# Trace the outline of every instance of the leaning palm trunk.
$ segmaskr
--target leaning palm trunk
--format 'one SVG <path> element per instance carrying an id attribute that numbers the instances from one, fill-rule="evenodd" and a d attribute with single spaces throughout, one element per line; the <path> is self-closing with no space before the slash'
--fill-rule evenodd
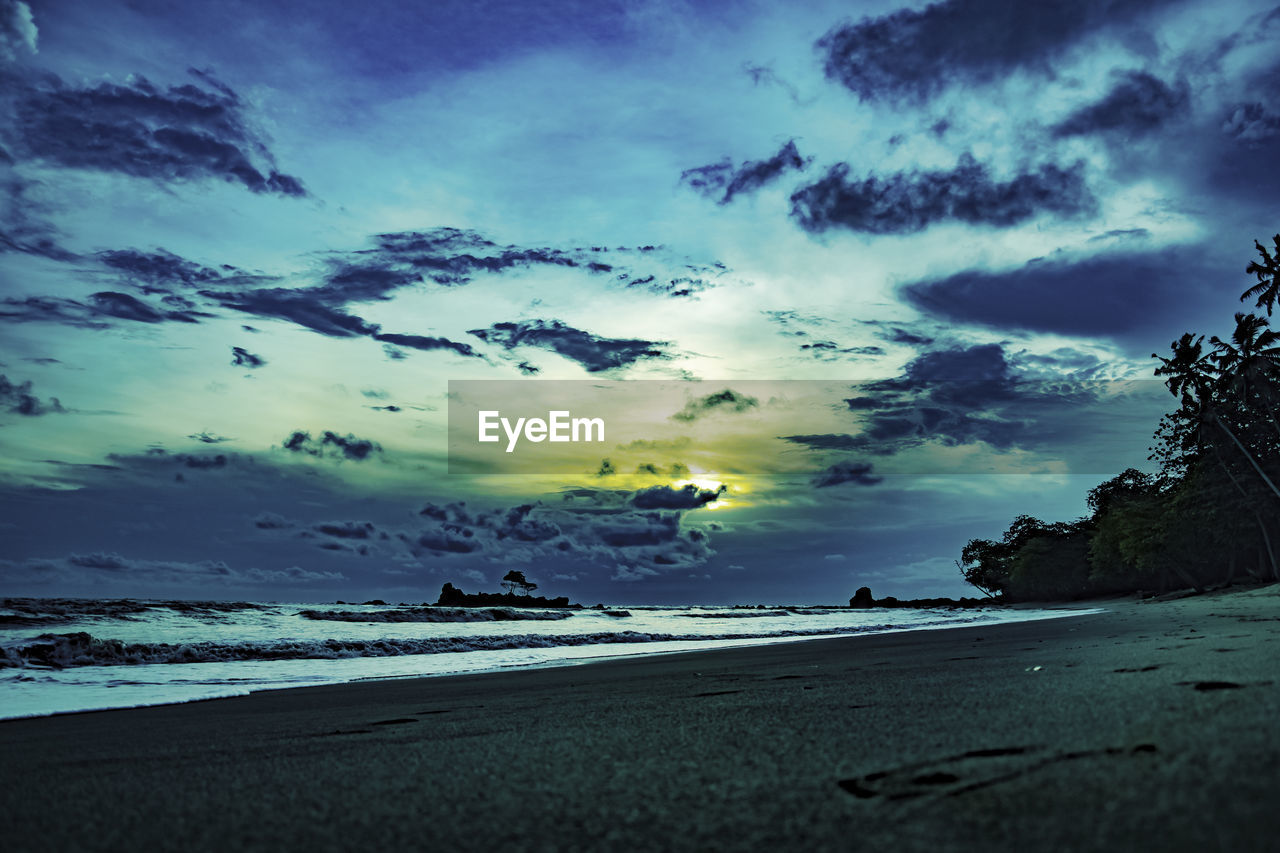
<path id="1" fill-rule="evenodd" d="M 1273 577 L 1280 582 L 1280 567 L 1277 566 L 1277 561 L 1268 531 L 1265 523 L 1260 514 L 1255 511 L 1254 514 L 1262 534 L 1266 550 L 1271 566 Z"/>
<path id="2" fill-rule="evenodd" d="M 1219 425 L 1245 457 L 1256 472 L 1276 496 L 1280 498 L 1280 490 L 1272 481 L 1253 456 L 1216 413 L 1211 415 L 1212 420 Z"/>
<path id="3" fill-rule="evenodd" d="M 1272 573 L 1276 580 L 1280 580 L 1280 567 L 1278 567 L 1276 558 L 1264 520 L 1258 510 L 1253 510 L 1255 519 L 1265 544 L 1265 551 L 1270 563 Z M 1215 457 L 1232 484 L 1243 497 L 1248 500 L 1248 494 L 1219 454 L 1215 453 Z M 1234 555 L 1232 561 L 1232 574 L 1234 574 Z"/>

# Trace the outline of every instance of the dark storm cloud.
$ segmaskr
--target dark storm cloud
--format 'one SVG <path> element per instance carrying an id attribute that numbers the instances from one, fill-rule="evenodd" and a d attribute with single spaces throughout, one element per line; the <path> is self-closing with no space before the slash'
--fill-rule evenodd
<path id="1" fill-rule="evenodd" d="M 913 306 L 946 321 L 978 324 L 996 328 L 1070 335 L 1123 337 L 1143 331 L 1179 325 L 1188 315 L 1215 302 L 1215 298 L 1240 278 L 1237 264 L 1217 261 L 1218 248 L 1188 246 L 1141 252 L 1113 252 L 1087 256 L 1062 255 L 1038 259 L 1008 271 L 967 270 L 944 278 L 924 280 L 906 285 L 899 292 Z"/>
<path id="2" fill-rule="evenodd" d="M 56 397 L 43 401 L 33 393 L 33 384 L 30 380 L 15 384 L 9 380 L 7 376 L 0 374 L 0 404 L 7 412 L 24 416 L 32 417 L 55 413 L 65 413 L 65 409 Z"/>
<path id="3" fill-rule="evenodd" d="M 232 365 L 245 367 L 252 369 L 263 366 L 268 362 L 262 357 L 250 352 L 239 346 L 232 346 L 232 352 L 233 356 Z"/>
<path id="4" fill-rule="evenodd" d="M 718 163 L 686 170 L 681 174 L 680 181 L 702 195 L 714 199 L 721 205 L 729 204 L 737 195 L 753 192 L 791 170 L 803 171 L 813 159 L 800 156 L 794 140 L 790 140 L 776 154 L 764 160 L 743 162 L 736 170 L 728 158 Z"/>
<path id="5" fill-rule="evenodd" d="M 533 503 L 502 509 L 476 510 L 460 502 L 441 505 L 428 504 L 420 511 L 421 527 L 398 535 L 414 552 L 455 559 L 479 557 L 502 565 L 544 559 L 585 561 L 614 568 L 615 579 L 632 580 L 677 568 L 690 568 L 703 564 L 714 554 L 704 531 L 682 525 L 682 512 L 706 503 L 671 490 L 683 506 L 668 512 L 641 508 L 627 491 L 578 489 L 574 503 L 555 508 Z"/>
<path id="6" fill-rule="evenodd" d="M 1071 46 L 1101 29 L 1127 27 L 1149 9 L 1166 4 L 1153 0 L 1047 0 L 1031 4 L 1020 0 L 946 0 L 916 9 L 902 9 L 880 17 L 842 23 L 830 30 L 818 43 L 827 77 L 842 84 L 863 100 L 923 100 L 954 83 L 985 83 L 998 80 L 1016 70 L 1025 69 L 1052 74 L 1052 61 Z"/>
<path id="7" fill-rule="evenodd" d="M 1110 92 L 1097 102 L 1084 107 L 1073 113 L 1052 129 L 1053 136 L 1062 137 L 1102 133 L 1113 133 L 1129 137 L 1150 133 L 1189 109 L 1189 93 L 1185 83 L 1173 88 L 1147 72 L 1129 71 L 1118 74 L 1118 80 Z"/>
<path id="8" fill-rule="evenodd" d="M 723 265 L 718 263 L 707 267 L 699 268 L 691 266 L 687 268 L 699 272 L 710 272 L 710 274 L 682 275 L 671 277 L 651 273 L 644 275 L 634 275 L 630 273 L 619 273 L 614 279 L 628 289 L 640 289 L 656 295 L 672 298 L 689 298 L 716 285 L 713 279 L 722 275 L 725 269 Z"/>
<path id="9" fill-rule="evenodd" d="M 916 334 L 900 328 L 890 328 L 884 339 L 892 343 L 904 344 L 918 346 L 924 346 L 933 343 L 933 338 Z"/>
<path id="10" fill-rule="evenodd" d="M 859 448 L 864 445 L 855 436 L 844 434 L 826 433 L 828 434 L 803 434 L 783 436 L 778 437 L 786 441 L 802 445 L 813 450 L 847 450 Z"/>
<path id="11" fill-rule="evenodd" d="M 101 251 L 97 256 L 103 265 L 120 276 L 123 280 L 147 293 L 168 291 L 175 286 L 194 288 L 220 283 L 229 276 L 241 281 L 246 276 L 244 272 L 233 267 L 225 265 L 216 270 L 190 261 L 163 249 L 148 253 L 133 249 Z"/>
<path id="12" fill-rule="evenodd" d="M 91 552 L 86 554 L 72 554 L 66 558 L 30 560 L 22 562 L 0 561 L 0 576 L 13 582 L 38 579 L 67 583 L 88 581 L 92 583 L 135 583 L 139 581 L 164 584 L 230 585 L 247 584 L 304 584 L 347 580 L 341 572 L 317 572 L 295 567 L 284 569 L 235 569 L 219 559 L 193 562 L 170 560 L 145 560 L 127 557 L 114 552 Z"/>
<path id="13" fill-rule="evenodd" d="M 279 171 L 265 141 L 249 127 L 239 95 L 204 72 L 192 72 L 199 84 L 159 87 L 139 76 L 124 84 L 102 83 L 92 87 L 70 86 L 52 74 L 13 83 L 20 86 L 13 118 L 16 135 L 15 153 L 22 159 L 32 159 L 68 168 L 113 172 L 166 182 L 209 179 L 220 179 L 241 185 L 254 192 L 299 197 L 308 195 L 299 179 Z"/>
<path id="14" fill-rule="evenodd" d="M 480 357 L 470 345 L 445 338 L 414 335 L 394 334 L 376 334 L 374 339 L 382 342 L 424 351 L 441 350 L 450 350 L 464 356 L 473 357 Z"/>
<path id="15" fill-rule="evenodd" d="M 187 311 L 162 311 L 128 294 L 110 291 L 105 291 L 92 294 L 90 298 L 94 311 L 99 315 L 146 323 L 161 323 L 167 321 L 194 323 L 198 322 L 195 314 Z"/>
<path id="16" fill-rule="evenodd" d="M 758 399 L 727 388 L 717 392 L 688 401 L 682 409 L 671 416 L 672 419 L 684 422 L 691 422 L 715 411 L 741 413 L 760 406 Z"/>
<path id="17" fill-rule="evenodd" d="M 324 535 L 340 539 L 357 540 L 368 540 L 375 539 L 380 536 L 385 539 L 390 537 L 380 531 L 371 522 L 359 522 L 345 521 L 341 522 L 324 523 L 313 526 L 313 530 Z"/>
<path id="18" fill-rule="evenodd" d="M 837 227 L 874 234 L 905 234 L 918 232 L 937 222 L 956 221 L 974 225 L 1013 226 L 1047 213 L 1073 218 L 1094 211 L 1097 201 L 1085 182 L 1083 161 L 1066 168 L 1050 163 L 1025 171 L 1004 182 L 993 178 L 987 167 L 965 153 L 952 170 L 901 172 L 882 177 L 874 175 L 861 179 L 849 179 L 849 165 L 835 164 L 820 180 L 799 189 L 791 196 L 793 218 L 807 231 L 817 233 Z"/>
<path id="19" fill-rule="evenodd" d="M 286 320 L 329 337 L 368 337 L 381 342 L 425 351 L 438 350 L 450 350 L 464 356 L 480 357 L 471 346 L 444 338 L 392 333 L 381 333 L 381 325 L 370 323 L 340 307 L 342 301 L 335 301 L 332 292 L 323 288 L 286 289 L 282 288 L 264 288 L 245 292 L 225 291 L 202 291 L 202 295 L 215 300 L 225 307 L 262 317 L 269 317 Z"/>
<path id="20" fill-rule="evenodd" d="M 1270 216 L 1270 202 L 1280 191 L 1280 172 L 1273 167 L 1280 157 L 1280 96 L 1280 63 L 1276 63 L 1267 73 L 1256 75 L 1249 83 L 1251 99 L 1226 106 L 1221 112 L 1218 125 L 1204 138 L 1203 167 L 1208 190 L 1219 195 L 1229 195 L 1241 203 L 1253 206 L 1261 203 L 1258 216 Z"/>
<path id="21" fill-rule="evenodd" d="M 830 466 L 816 476 L 812 481 L 812 485 L 816 488 L 825 488 L 850 483 L 858 485 L 874 485 L 882 482 L 883 478 L 872 473 L 874 465 L 864 462 L 842 461 Z"/>
<path id="22" fill-rule="evenodd" d="M 35 296 L 0 300 L 0 320 L 15 322 L 51 322 L 75 327 L 100 329 L 111 326 L 114 319 L 153 324 L 168 322 L 198 323 L 199 318 L 213 316 L 207 313 L 191 310 L 191 303 L 178 299 L 171 302 L 178 310 L 161 310 L 126 293 L 103 291 L 91 295 L 87 303 L 65 298 Z"/>
<path id="23" fill-rule="evenodd" d="M 207 444 L 213 444 L 222 443 L 234 440 L 226 437 L 210 433 L 206 431 L 186 436 L 192 440 Z"/>
<path id="24" fill-rule="evenodd" d="M 330 431 L 324 431 L 319 439 L 313 439 L 309 432 L 295 431 L 281 444 L 286 451 L 303 453 L 317 457 L 326 456 L 357 461 L 363 461 L 382 451 L 381 445 L 366 439 L 359 439 L 350 434 L 342 436 Z"/>
<path id="25" fill-rule="evenodd" d="M 699 508 L 716 501 L 728 488 L 722 484 L 717 490 L 701 489 L 693 484 L 688 484 L 678 489 L 663 485 L 650 487 L 637 491 L 632 498 L 632 504 L 639 509 L 679 509 L 686 510 Z"/>
<path id="26" fill-rule="evenodd" d="M 218 454 L 214 456 L 198 456 L 187 454 L 176 454 L 173 459 L 187 468 L 204 470 L 225 468 L 228 463 L 228 457 L 222 454 Z"/>
<path id="27" fill-rule="evenodd" d="M 373 248 L 354 252 L 334 260 L 335 268 L 329 279 L 329 285 L 339 291 L 355 294 L 349 298 L 378 298 L 390 290 L 427 279 L 442 285 L 467 284 L 477 273 L 494 273 L 540 265 L 591 268 L 580 253 L 551 248 L 530 248 L 499 245 L 473 230 L 448 227 L 426 230 L 375 234 Z"/>
<path id="28" fill-rule="evenodd" d="M 676 276 L 661 270 L 652 254 L 660 247 L 644 246 L 635 248 L 594 246 L 565 248 L 501 245 L 473 230 L 448 227 L 373 235 L 373 248 L 333 254 L 327 259 L 330 266 L 323 285 L 311 290 L 316 298 L 334 307 L 351 302 L 387 299 L 396 290 L 430 282 L 442 286 L 468 285 L 478 274 L 494 275 L 541 266 L 575 269 L 594 276 L 608 275 L 609 279 L 629 289 L 640 289 L 667 297 L 687 297 L 715 285 L 715 280 L 727 270 L 722 263 L 702 264 L 677 261 L 680 271 Z M 629 258 L 643 259 L 643 269 L 631 269 Z"/>
<path id="29" fill-rule="evenodd" d="M 333 337 L 373 336 L 379 332 L 380 327 L 328 304 L 324 298 L 308 289 L 264 288 L 245 292 L 202 291 L 203 295 L 214 299 L 225 307 L 262 317 L 270 317 L 287 320 L 322 334 Z"/>
<path id="30" fill-rule="evenodd" d="M 880 346 L 862 346 L 842 347 L 833 341 L 821 340 L 803 344 L 798 348 L 814 358 L 823 361 L 837 361 L 847 357 L 870 356 L 885 355 L 885 350 Z"/>
<path id="31" fill-rule="evenodd" d="M 579 363 L 589 372 L 597 372 L 629 366 L 640 360 L 653 358 L 664 359 L 670 357 L 663 349 L 667 343 L 635 339 L 615 339 L 599 337 L 588 332 L 568 326 L 557 320 L 534 320 L 523 322 L 499 322 L 486 329 L 475 329 L 468 332 L 482 340 L 511 350 L 518 346 L 530 346 L 550 350 Z"/>
<path id="32" fill-rule="evenodd" d="M 907 391 L 927 391 L 936 401 L 953 400 L 972 405 L 1014 399 L 1016 381 L 1001 345 L 996 343 L 970 346 L 959 346 L 925 352 L 909 362 L 900 378 L 871 384 L 875 390 Z"/>
<path id="33" fill-rule="evenodd" d="M 845 433 L 780 436 L 782 440 L 801 446 L 815 454 L 850 453 L 890 460 L 888 467 L 896 472 L 929 472 L 949 457 L 934 452 L 941 448 L 981 445 L 1000 451 L 1027 451 L 1018 463 L 1036 470 L 1048 460 L 1080 472 L 1105 472 L 1123 464 L 1144 442 L 1133 443 L 1133 436 L 1147 434 L 1166 404 L 1158 382 L 1121 382 L 1096 380 L 1097 359 L 1075 351 L 1059 351 L 1044 357 L 1021 352 L 1011 358 L 1000 344 L 942 346 L 913 358 L 898 377 L 850 386 L 852 394 L 843 400 L 857 428 Z M 930 452 L 893 462 L 895 456 L 928 445 Z M 971 457 L 955 457 L 964 471 Z M 839 471 L 820 474 L 814 485 L 827 476 L 839 477 Z"/>

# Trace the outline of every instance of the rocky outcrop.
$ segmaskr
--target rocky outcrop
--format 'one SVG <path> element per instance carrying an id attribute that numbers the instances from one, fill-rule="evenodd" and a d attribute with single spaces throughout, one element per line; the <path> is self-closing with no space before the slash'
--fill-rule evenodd
<path id="1" fill-rule="evenodd" d="M 891 596 L 875 600 L 869 587 L 860 587 L 849 601 L 849 607 L 857 609 L 878 608 L 958 608 L 995 606 L 999 603 L 992 599 L 962 598 L 958 599 L 944 598 L 932 598 L 901 600 Z"/>
<path id="2" fill-rule="evenodd" d="M 445 583 L 436 604 L 440 606 L 465 607 L 484 606 L 563 608 L 581 609 L 582 605 L 570 603 L 568 598 L 563 596 L 552 599 L 509 593 L 480 593 L 468 594 L 455 587 L 450 583 Z"/>

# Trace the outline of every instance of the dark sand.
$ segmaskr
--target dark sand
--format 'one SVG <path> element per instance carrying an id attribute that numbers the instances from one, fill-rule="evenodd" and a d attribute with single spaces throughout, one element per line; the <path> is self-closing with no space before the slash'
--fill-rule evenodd
<path id="1" fill-rule="evenodd" d="M 1018 625 L 826 640 L 508 673 L 297 689 L 193 704 L 0 722 L 0 847 L 6 850 L 807 850 L 1275 850 L 1280 839 L 1280 587 L 1152 603 L 1104 602 L 1109 613 Z"/>

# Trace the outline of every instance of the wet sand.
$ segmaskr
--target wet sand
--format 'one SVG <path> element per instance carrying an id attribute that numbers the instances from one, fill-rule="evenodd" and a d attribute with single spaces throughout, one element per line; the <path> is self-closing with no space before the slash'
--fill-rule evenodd
<path id="1" fill-rule="evenodd" d="M 1158 602 L 1106 601 L 1107 613 L 1023 624 L 813 641 L 502 673 L 298 689 L 176 706 L 0 722 L 0 844 L 7 850 L 787 850 L 1269 850 L 1280 832 L 1280 589 L 1272 586 Z"/>

